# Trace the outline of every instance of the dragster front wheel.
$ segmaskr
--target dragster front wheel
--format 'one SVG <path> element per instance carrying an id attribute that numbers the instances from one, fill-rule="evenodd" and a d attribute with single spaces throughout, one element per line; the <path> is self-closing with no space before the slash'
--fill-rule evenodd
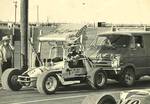
<path id="1" fill-rule="evenodd" d="M 37 82 L 37 88 L 40 93 L 47 94 L 51 94 L 55 93 L 55 92 L 57 89 L 59 84 L 58 79 L 56 75 L 52 73 L 47 72 L 42 74 L 38 77 Z"/>
<path id="2" fill-rule="evenodd" d="M 21 70 L 16 69 L 12 68 L 8 68 L 10 69 L 5 69 L 7 70 L 3 72 L 5 73 L 3 73 L 1 78 L 3 90 L 4 89 L 12 91 L 17 91 L 21 89 L 22 87 L 22 85 L 17 81 L 18 77 L 18 75 L 21 75 Z"/>

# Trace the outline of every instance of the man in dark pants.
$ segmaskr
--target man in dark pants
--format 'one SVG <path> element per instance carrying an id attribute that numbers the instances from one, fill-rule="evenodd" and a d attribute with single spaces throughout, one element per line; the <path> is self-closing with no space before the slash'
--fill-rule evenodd
<path id="1" fill-rule="evenodd" d="M 2 39 L 2 44 L 0 46 L 0 52 L 1 56 L 0 59 L 1 63 L 1 67 L 2 73 L 7 69 L 12 67 L 13 52 L 14 48 L 13 47 L 10 43 L 10 39 L 9 36 L 4 36 Z"/>

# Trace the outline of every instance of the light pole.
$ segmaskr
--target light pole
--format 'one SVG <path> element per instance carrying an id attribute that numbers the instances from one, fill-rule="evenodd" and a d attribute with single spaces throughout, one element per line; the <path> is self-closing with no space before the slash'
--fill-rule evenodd
<path id="1" fill-rule="evenodd" d="M 17 1 L 13 1 L 15 8 L 14 7 L 15 11 L 15 13 L 14 17 L 15 15 L 14 19 L 15 19 L 13 24 L 12 25 L 12 35 L 10 35 L 11 40 L 11 44 L 14 45 L 15 42 L 14 41 L 15 30 L 15 26 L 17 18 Z M 14 67 L 14 53 L 13 51 L 13 55 L 12 64 L 13 66 L 11 67 Z"/>
<path id="2" fill-rule="evenodd" d="M 21 17 L 20 22 L 21 36 L 21 61 L 23 61 L 23 63 L 22 64 L 24 65 L 21 65 L 23 70 L 24 68 L 26 70 L 28 67 L 28 0 L 21 0 L 20 9 L 20 19 Z"/>
<path id="3" fill-rule="evenodd" d="M 17 13 L 17 1 L 12 2 L 14 3 L 15 9 L 15 23 L 16 25 Z"/>
<path id="4" fill-rule="evenodd" d="M 37 4 L 37 25 L 39 25 L 39 6 Z"/>

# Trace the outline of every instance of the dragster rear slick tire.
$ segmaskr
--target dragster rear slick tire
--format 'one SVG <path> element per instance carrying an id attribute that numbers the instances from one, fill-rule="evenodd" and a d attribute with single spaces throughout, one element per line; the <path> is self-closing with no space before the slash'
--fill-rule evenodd
<path id="1" fill-rule="evenodd" d="M 37 84 L 36 82 L 37 89 L 40 93 L 49 95 L 50 94 L 54 94 L 57 89 L 59 86 L 59 81 L 56 74 L 55 73 L 51 73 L 47 71 L 48 72 L 45 72 L 38 77 L 37 80 Z"/>
<path id="2" fill-rule="evenodd" d="M 17 81 L 18 77 L 19 74 L 20 76 L 22 72 L 20 72 L 22 71 L 17 69 L 12 68 L 6 69 L 2 75 L 1 79 L 2 83 L 3 90 L 4 89 L 11 91 L 17 91 L 21 89 L 22 87 L 22 85 Z"/>

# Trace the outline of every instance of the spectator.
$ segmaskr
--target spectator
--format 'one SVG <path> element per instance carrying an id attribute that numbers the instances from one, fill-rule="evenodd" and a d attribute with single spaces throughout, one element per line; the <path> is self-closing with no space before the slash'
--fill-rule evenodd
<path id="1" fill-rule="evenodd" d="M 10 43 L 10 37 L 8 36 L 4 36 L 3 38 L 2 36 L 2 41 L 0 42 L 2 42 L 0 46 L 0 56 L 1 68 L 1 72 L 4 72 L 7 68 L 11 68 L 12 66 L 13 52 L 14 48 L 13 47 Z"/>

